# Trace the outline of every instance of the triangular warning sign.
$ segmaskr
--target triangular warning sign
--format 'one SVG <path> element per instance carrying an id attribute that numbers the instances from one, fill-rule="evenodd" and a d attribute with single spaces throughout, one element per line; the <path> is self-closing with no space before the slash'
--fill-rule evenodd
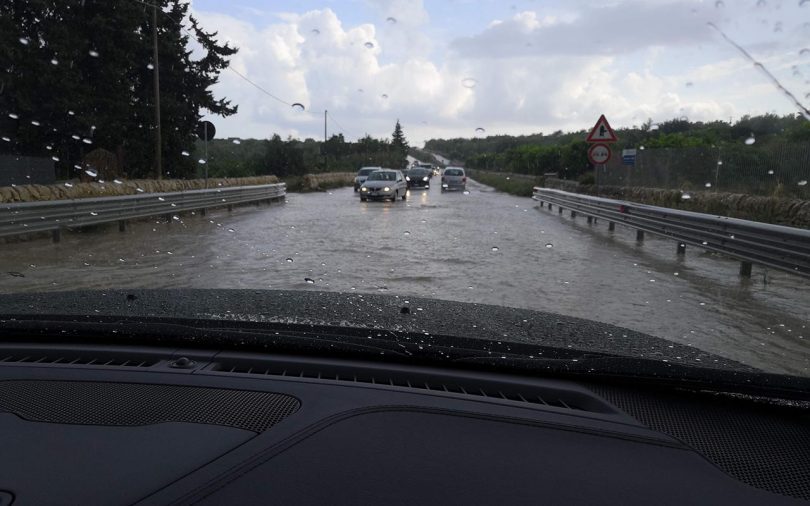
<path id="1" fill-rule="evenodd" d="M 616 142 L 618 139 L 603 113 L 588 136 L 585 142 L 596 142 L 603 143 Z"/>

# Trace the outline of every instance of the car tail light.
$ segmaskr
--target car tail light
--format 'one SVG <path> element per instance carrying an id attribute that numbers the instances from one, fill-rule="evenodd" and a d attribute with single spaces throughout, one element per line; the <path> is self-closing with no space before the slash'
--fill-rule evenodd
<path id="1" fill-rule="evenodd" d="M 462 179 L 462 183 L 466 183 L 466 177 L 465 175 Z"/>

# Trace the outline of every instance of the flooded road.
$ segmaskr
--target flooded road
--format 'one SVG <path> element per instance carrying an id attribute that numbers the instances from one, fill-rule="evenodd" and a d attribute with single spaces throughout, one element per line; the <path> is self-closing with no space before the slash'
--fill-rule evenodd
<path id="1" fill-rule="evenodd" d="M 694 346 L 768 371 L 810 375 L 810 287 L 807 280 L 755 266 L 751 280 L 737 277 L 738 263 L 692 248 L 682 259 L 675 255 L 675 242 L 648 236 L 644 244 L 635 243 L 635 231 L 620 226 L 610 233 L 605 222 L 589 225 L 582 216 L 574 220 L 537 206 L 533 200 L 509 196 L 473 182 L 468 185 L 469 194 L 439 192 L 439 188 L 410 192 L 407 202 L 361 203 L 350 187 L 325 193 L 289 194 L 286 204 L 209 211 L 207 216 L 187 214 L 170 223 L 160 220 L 135 222 L 122 234 L 114 227 L 65 234 L 58 245 L 44 239 L 3 245 L 0 262 L 1 292 L 125 288 L 261 288 L 383 293 L 502 305 L 556 312 L 615 324 Z"/>

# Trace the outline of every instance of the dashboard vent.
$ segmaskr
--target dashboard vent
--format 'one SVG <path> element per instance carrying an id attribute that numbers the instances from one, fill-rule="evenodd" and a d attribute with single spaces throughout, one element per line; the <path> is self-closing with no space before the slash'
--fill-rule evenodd
<path id="1" fill-rule="evenodd" d="M 87 355 L 89 356 L 57 354 L 29 353 L 21 352 L 23 353 L 7 354 L 0 353 L 0 364 L 16 363 L 35 364 L 49 364 L 72 365 L 127 367 L 150 367 L 157 362 L 153 360 L 146 360 L 141 357 L 133 358 L 119 358 L 107 356 Z"/>
<path id="2" fill-rule="evenodd" d="M 590 412 L 607 413 L 616 413 L 615 409 L 593 397 L 577 391 L 553 388 L 542 388 L 503 382 L 445 378 L 416 374 L 412 375 L 398 374 L 380 370 L 366 371 L 311 366 L 307 367 L 300 364 L 269 365 L 265 364 L 260 365 L 237 362 L 223 362 L 215 364 L 211 370 L 222 373 L 295 378 L 304 378 L 395 387 L 478 397 Z"/>

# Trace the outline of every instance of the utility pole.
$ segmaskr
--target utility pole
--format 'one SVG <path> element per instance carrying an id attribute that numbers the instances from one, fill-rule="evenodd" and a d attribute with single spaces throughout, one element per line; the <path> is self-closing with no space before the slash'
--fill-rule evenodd
<path id="1" fill-rule="evenodd" d="M 157 179 L 162 179 L 162 170 L 161 147 L 162 143 L 161 136 L 160 101 L 159 69 L 158 54 L 157 5 L 153 5 L 153 61 L 155 108 L 155 167 L 157 175 Z"/>
<path id="2" fill-rule="evenodd" d="M 329 159 L 326 155 L 326 115 L 330 112 L 325 109 L 323 111 L 323 160 L 324 172 L 329 172 Z"/>

